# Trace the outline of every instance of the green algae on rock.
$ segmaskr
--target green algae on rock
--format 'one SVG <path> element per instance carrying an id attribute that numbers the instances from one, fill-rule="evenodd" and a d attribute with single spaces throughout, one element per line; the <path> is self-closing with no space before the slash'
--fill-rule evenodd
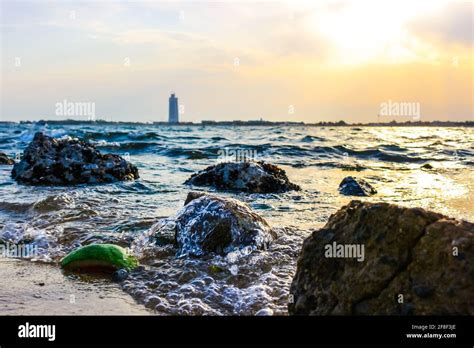
<path id="1" fill-rule="evenodd" d="M 119 246 L 111 244 L 92 244 L 80 248 L 73 251 L 61 260 L 61 267 L 67 270 L 77 270 L 81 271 L 86 270 L 112 270 L 123 269 L 130 270 L 138 266 L 138 262 L 135 257 L 128 255 L 125 249 Z"/>

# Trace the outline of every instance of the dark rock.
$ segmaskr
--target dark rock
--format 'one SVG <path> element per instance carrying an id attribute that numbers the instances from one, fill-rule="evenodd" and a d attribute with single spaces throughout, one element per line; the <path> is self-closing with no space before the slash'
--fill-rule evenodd
<path id="1" fill-rule="evenodd" d="M 0 152 L 0 165 L 14 165 L 15 163 L 15 161 L 9 157 L 4 153 Z"/>
<path id="2" fill-rule="evenodd" d="M 412 303 L 403 303 L 401 306 L 400 314 L 404 316 L 411 315 L 415 314 L 414 313 L 415 307 Z"/>
<path id="3" fill-rule="evenodd" d="M 129 274 L 127 270 L 125 269 L 120 269 L 116 271 L 112 274 L 112 280 L 116 282 L 121 282 L 127 279 Z"/>
<path id="4" fill-rule="evenodd" d="M 164 229 L 166 235 L 170 234 L 168 230 L 172 226 L 175 239 L 174 243 L 178 248 L 178 256 L 192 255 L 199 256 L 211 253 L 224 254 L 248 246 L 258 249 L 266 249 L 276 235 L 265 220 L 260 216 L 252 211 L 247 205 L 235 199 L 220 197 L 209 194 L 189 192 L 185 205 L 172 219 L 164 219 L 151 229 L 161 242 Z"/>
<path id="5" fill-rule="evenodd" d="M 260 193 L 285 192 L 291 190 L 301 190 L 299 186 L 290 182 L 284 170 L 274 165 L 260 161 L 258 162 L 226 162 L 211 166 L 199 172 L 192 175 L 185 183 L 197 186 L 211 186 L 221 190 L 229 190 L 245 192 Z"/>
<path id="6" fill-rule="evenodd" d="M 326 225 L 305 240 L 297 265 L 297 270 L 290 289 L 294 300 L 289 305 L 289 313 L 295 315 L 474 315 L 474 302 L 472 298 L 474 291 L 474 224 L 448 218 L 443 215 L 417 208 L 407 208 L 385 203 L 363 203 L 359 201 L 353 201 L 330 217 Z M 325 253 L 326 245 L 334 243 L 345 245 L 358 244 L 364 246 L 365 260 L 361 262 L 351 258 L 327 258 Z M 462 252 L 465 258 L 461 260 L 455 255 Z"/>
<path id="7" fill-rule="evenodd" d="M 204 192 L 200 192 L 193 191 L 189 192 L 184 203 L 185 207 L 191 201 L 203 196 L 208 195 L 208 193 Z"/>
<path id="8" fill-rule="evenodd" d="M 428 163 L 425 164 L 421 166 L 422 169 L 426 169 L 430 170 L 435 168 L 430 164 Z"/>
<path id="9" fill-rule="evenodd" d="M 117 181 L 138 179 L 138 170 L 135 166 L 116 154 L 101 154 L 92 144 L 71 138 L 55 139 L 40 133 L 36 133 L 33 140 L 25 150 L 21 161 L 15 164 L 12 171 L 12 178 L 21 183 L 40 185 L 46 184 L 69 185 L 88 183 L 107 183 Z"/>
<path id="10" fill-rule="evenodd" d="M 422 286 L 414 286 L 413 289 L 415 293 L 418 297 L 425 298 L 429 297 L 434 293 L 434 289 L 432 287 Z"/>
<path id="11" fill-rule="evenodd" d="M 378 192 L 368 183 L 364 180 L 359 178 L 355 178 L 351 176 L 348 176 L 343 179 L 339 186 L 339 192 L 345 195 L 358 196 L 370 196 Z"/>

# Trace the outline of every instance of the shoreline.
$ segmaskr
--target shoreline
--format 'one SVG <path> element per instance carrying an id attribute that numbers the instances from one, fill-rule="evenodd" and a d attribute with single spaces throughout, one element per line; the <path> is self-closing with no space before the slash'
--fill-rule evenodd
<path id="1" fill-rule="evenodd" d="M 311 233 L 324 228 L 331 218 L 345 213 L 344 207 L 354 201 L 364 201 L 357 211 L 373 211 L 392 204 L 397 206 L 387 210 L 398 212 L 393 231 L 405 231 L 406 242 L 385 243 L 383 250 L 378 242 L 394 236 L 375 212 L 360 228 L 349 235 L 339 230 L 338 244 L 358 245 L 367 244 L 358 256 L 362 260 L 368 260 L 361 269 L 348 265 L 348 274 L 364 273 L 360 278 L 373 279 L 372 288 L 392 292 L 382 280 L 396 276 L 401 288 L 414 299 L 421 298 L 419 313 L 427 313 L 438 305 L 435 293 L 418 273 L 419 285 L 415 288 L 403 282 L 412 272 L 399 272 L 398 268 L 418 264 L 405 259 L 406 254 L 415 254 L 411 236 L 423 237 L 425 228 L 416 228 L 421 206 L 431 218 L 443 214 L 451 219 L 472 220 L 469 203 L 473 191 L 469 175 L 472 162 L 471 152 L 464 146 L 453 147 L 452 143 L 470 144 L 471 131 L 465 127 L 456 130 L 428 129 L 390 129 L 368 130 L 341 128 L 326 131 L 320 136 L 311 135 L 311 128 L 256 128 L 251 132 L 241 132 L 246 128 L 180 128 L 125 127 L 75 126 L 65 127 L 48 125 L 51 135 L 65 134 L 60 140 L 37 132 L 21 157 L 24 178 L 28 180 L 51 180 L 51 188 L 22 185 L 7 167 L 3 167 L 5 195 L 1 203 L 4 239 L 38 243 L 53 260 L 64 251 L 94 243 L 132 247 L 131 252 L 145 265 L 119 284 L 89 276 L 75 276 L 41 263 L 7 262 L 0 273 L 14 284 L 4 284 L 2 301 L 12 303 L 3 310 L 15 314 L 50 313 L 54 315 L 73 314 L 141 314 L 149 308 L 150 314 L 181 315 L 288 315 L 288 290 L 294 282 L 301 246 Z M 344 284 L 351 284 L 352 280 L 332 283 L 339 290 L 341 302 L 357 304 L 357 313 L 410 313 L 411 308 L 384 307 L 385 293 L 367 291 L 366 282 L 357 283 L 358 294 L 355 300 L 345 291 Z M 141 175 L 139 181 L 129 180 L 108 186 L 62 186 L 57 183 L 75 183 L 93 174 L 100 180 L 105 179 L 106 169 L 114 168 L 105 164 L 109 158 L 128 165 L 116 168 L 128 168 L 136 163 Z M 218 163 L 211 157 L 233 139 L 238 139 L 237 147 L 258 141 L 253 149 L 271 148 L 264 158 L 267 162 L 241 165 L 242 161 Z M 78 139 L 96 139 L 104 136 L 104 129 L 110 131 L 108 141 L 116 141 L 122 153 L 135 150 L 132 157 L 103 153 Z M 7 132 L 13 144 L 27 142 L 35 126 L 11 126 Z M 433 277 L 439 277 L 438 256 L 419 258 L 424 265 L 430 265 Z M 460 259 L 448 265 L 456 275 L 468 248 L 461 247 Z M 333 275 L 332 262 L 346 263 L 328 257 L 327 270 L 319 278 L 330 279 Z M 372 226 L 377 223 L 365 241 L 354 238 Z M 316 248 L 307 252 L 313 259 L 321 259 L 322 252 Z M 449 248 L 453 241 L 464 240 L 456 235 L 437 249 Z M 440 241 L 428 239 L 426 251 L 440 245 Z M 249 206 L 248 210 L 230 202 L 236 199 Z M 336 313 L 352 314 L 351 304 Z M 321 312 L 332 314 L 330 300 Z M 137 142 L 151 138 L 157 139 L 136 147 Z M 454 286 L 465 289 L 459 281 L 452 277 Z M 69 300 L 72 292 L 78 301 L 73 305 Z M 382 267 L 381 271 L 371 272 L 373 265 Z M 233 231 L 232 226 L 240 226 L 238 236 Z M 420 166 L 419 161 L 428 161 L 433 164 Z M 27 172 L 37 164 L 41 170 Z M 193 231 L 204 232 L 191 239 Z M 202 198 L 204 192 L 216 198 Z M 253 195 L 252 191 L 273 193 Z M 315 244 L 319 247 L 328 241 L 322 240 Z M 429 226 L 431 220 L 425 219 L 422 224 Z M 458 309 L 447 306 L 447 313 Z M 255 231 L 259 231 L 258 238 L 252 239 Z M 367 198 L 360 198 L 359 188 Z M 217 215 L 208 207 L 216 207 Z M 332 166 L 319 168 L 329 162 Z M 73 167 L 69 158 L 75 158 Z"/>
<path id="2" fill-rule="evenodd" d="M 152 312 L 136 302 L 133 298 L 122 290 L 118 284 L 106 279 L 94 278 L 88 280 L 77 278 L 73 279 L 62 272 L 60 268 L 50 264 L 37 263 L 25 260 L 0 258 L 0 278 L 11 280 L 7 282 L 0 282 L 0 315 L 151 315 Z"/>

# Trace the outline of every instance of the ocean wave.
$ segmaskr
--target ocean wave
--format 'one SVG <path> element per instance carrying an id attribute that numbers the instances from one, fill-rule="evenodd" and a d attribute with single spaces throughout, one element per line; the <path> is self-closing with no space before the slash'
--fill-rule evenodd
<path id="1" fill-rule="evenodd" d="M 382 148 L 384 150 L 391 151 L 406 152 L 409 150 L 405 147 L 404 147 L 394 144 L 382 144 L 378 146 L 378 148 Z"/>
<path id="2" fill-rule="evenodd" d="M 22 258 L 37 261 L 50 262 L 56 255 L 58 243 L 56 237 L 62 233 L 62 227 L 57 227 L 50 231 L 35 227 L 27 223 L 6 223 L 0 231 L 0 243 L 4 244 L 8 243 L 26 248 L 32 253 L 27 255 L 22 255 Z"/>
<path id="3" fill-rule="evenodd" d="M 41 128 L 43 129 L 30 129 L 22 131 L 17 138 L 19 142 L 26 143 L 28 143 L 32 141 L 36 132 L 40 131 L 47 135 L 51 137 L 58 138 L 60 138 L 64 136 L 67 136 L 69 132 L 66 130 L 62 128 L 54 128 L 50 129 L 46 128 Z"/>
<path id="4" fill-rule="evenodd" d="M 0 209 L 6 212 L 21 213 L 26 213 L 33 205 L 33 203 L 10 202 L 1 201 L 0 202 Z"/>
<path id="5" fill-rule="evenodd" d="M 443 154 L 452 158 L 458 158 L 456 159 L 474 157 L 474 151 L 469 149 L 454 149 L 452 150 L 442 150 L 442 152 Z"/>
<path id="6" fill-rule="evenodd" d="M 152 142 L 99 142 L 94 145 L 102 149 L 116 150 L 119 149 L 123 152 L 130 151 L 136 152 L 141 151 L 151 151 L 161 144 Z"/>
<path id="7" fill-rule="evenodd" d="M 321 137 L 310 135 L 305 135 L 301 140 L 301 142 L 307 142 L 322 141 L 326 141 L 326 139 Z"/>
<path id="8" fill-rule="evenodd" d="M 322 161 L 320 162 L 314 163 L 310 163 L 307 165 L 308 167 L 312 166 L 328 168 L 335 168 L 350 171 L 362 171 L 370 168 L 368 166 L 357 163 L 341 161 Z"/>
<path id="9" fill-rule="evenodd" d="M 16 202 L 0 201 L 0 208 L 5 211 L 9 212 L 18 213 L 24 213 L 31 212 L 44 213 L 48 212 L 55 211 L 69 207 L 74 207 L 75 201 L 73 195 L 66 193 L 60 193 L 62 194 L 48 196 L 45 198 L 38 200 L 34 202 Z"/>
<path id="10" fill-rule="evenodd" d="M 119 187 L 126 191 L 133 192 L 137 192 L 143 194 L 152 194 L 157 192 L 157 190 L 150 185 L 145 183 L 141 181 L 135 181 L 131 182 L 122 182 L 118 183 Z"/>
<path id="11" fill-rule="evenodd" d="M 40 200 L 36 201 L 32 206 L 33 209 L 38 212 L 44 213 L 52 211 L 57 211 L 57 210 L 69 207 L 74 207 L 75 203 L 75 199 L 74 199 L 73 195 L 66 193 L 62 193 L 57 195 L 52 195 Z"/>
<path id="12" fill-rule="evenodd" d="M 157 140 L 164 140 L 168 139 L 168 137 L 157 132 L 149 131 L 145 132 L 135 131 L 116 131 L 102 132 L 88 131 L 81 134 L 84 139 L 95 141 L 118 142 L 122 142 L 126 143 L 130 141 Z"/>
<path id="13" fill-rule="evenodd" d="M 193 159 L 191 160 L 202 159 L 206 159 L 217 158 L 219 149 L 215 148 L 205 148 L 201 150 L 190 149 L 182 148 L 168 148 L 160 151 L 160 153 L 170 157 L 183 157 L 187 159 Z"/>
<path id="14" fill-rule="evenodd" d="M 131 139 L 140 140 L 157 140 L 168 139 L 168 137 L 159 134 L 155 132 L 148 132 L 142 133 L 139 132 L 135 133 L 130 133 L 129 136 Z"/>
<path id="15" fill-rule="evenodd" d="M 98 140 L 96 141 L 89 141 L 89 142 L 97 147 L 103 147 L 116 148 L 120 147 L 120 143 L 118 142 L 109 142 L 105 140 Z"/>
<path id="16" fill-rule="evenodd" d="M 86 139 L 94 139 L 99 140 L 101 139 L 111 141 L 123 140 L 127 140 L 130 136 L 130 132 L 126 131 L 110 131 L 106 132 L 88 132 L 84 133 L 83 137 Z"/>
<path id="17" fill-rule="evenodd" d="M 401 163 L 405 162 L 409 163 L 420 162 L 420 163 L 428 160 L 437 160 L 434 158 L 426 158 L 418 155 L 408 154 L 402 154 L 395 151 L 404 152 L 409 150 L 396 145 L 383 145 L 378 148 L 369 148 L 357 150 L 344 146 L 339 145 L 333 148 L 340 154 L 341 153 L 348 156 L 363 159 L 376 159 L 381 161 Z M 391 149 L 391 151 L 387 151 L 382 148 Z"/>

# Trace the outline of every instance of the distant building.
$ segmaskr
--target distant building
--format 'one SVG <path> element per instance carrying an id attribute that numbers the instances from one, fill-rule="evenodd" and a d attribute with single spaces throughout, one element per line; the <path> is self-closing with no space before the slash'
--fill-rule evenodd
<path id="1" fill-rule="evenodd" d="M 174 93 L 170 95 L 169 102 L 169 116 L 168 123 L 179 123 L 179 117 L 178 102 L 178 98 L 176 98 Z"/>

